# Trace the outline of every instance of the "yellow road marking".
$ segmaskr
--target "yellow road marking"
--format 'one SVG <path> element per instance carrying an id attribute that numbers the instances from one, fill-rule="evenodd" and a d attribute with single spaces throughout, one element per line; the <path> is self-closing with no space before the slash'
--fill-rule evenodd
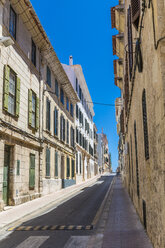
<path id="1" fill-rule="evenodd" d="M 91 229 L 91 225 L 89 225 L 85 227 L 86 230 L 90 230 Z"/>
<path id="2" fill-rule="evenodd" d="M 70 230 L 71 230 L 75 227 L 73 225 L 69 225 L 67 229 Z"/>
<path id="3" fill-rule="evenodd" d="M 62 226 L 61 227 L 60 225 L 59 230 L 63 230 L 66 226 L 64 225 Z"/>
<path id="4" fill-rule="evenodd" d="M 81 230 L 82 228 L 82 226 L 76 226 L 76 227 L 77 230 Z"/>
<path id="5" fill-rule="evenodd" d="M 50 230 L 55 230 L 57 227 L 57 225 L 55 225 L 51 227 Z"/>
<path id="6" fill-rule="evenodd" d="M 47 225 L 48 226 L 44 226 L 41 230 L 47 230 L 49 226 Z"/>
<path id="7" fill-rule="evenodd" d="M 42 227 L 40 226 L 35 226 L 33 230 L 35 231 L 40 229 Z"/>
<path id="8" fill-rule="evenodd" d="M 25 231 L 27 231 L 31 229 L 32 228 L 34 227 L 32 226 L 27 226 L 26 228 L 25 226 Z"/>
<path id="9" fill-rule="evenodd" d="M 15 229 L 17 227 L 15 226 L 10 228 L 6 231 L 11 231 Z"/>

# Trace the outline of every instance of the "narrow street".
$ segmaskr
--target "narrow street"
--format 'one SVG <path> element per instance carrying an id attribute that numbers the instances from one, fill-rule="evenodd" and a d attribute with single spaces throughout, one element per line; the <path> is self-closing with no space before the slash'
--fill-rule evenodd
<path id="1" fill-rule="evenodd" d="M 94 233 L 95 226 L 93 226 L 93 222 L 108 190 L 112 182 L 113 176 L 108 175 L 106 176 L 102 176 L 90 187 L 84 187 L 77 196 L 74 197 L 69 200 L 53 210 L 49 212 L 49 211 L 43 215 L 39 217 L 35 218 L 24 223 L 13 232 L 5 239 L 0 242 L 0 247 L 3 248 L 30 248 L 28 247 L 35 248 L 39 247 L 42 248 L 51 248 L 74 247 L 72 243 L 77 242 L 81 243 L 79 247 L 86 247 L 90 236 Z"/>

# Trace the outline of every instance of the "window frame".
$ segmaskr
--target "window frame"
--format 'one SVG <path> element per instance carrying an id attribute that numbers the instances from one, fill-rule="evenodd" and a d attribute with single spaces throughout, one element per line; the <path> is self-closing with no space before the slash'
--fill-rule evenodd
<path id="1" fill-rule="evenodd" d="M 51 102 L 47 96 L 46 101 L 46 130 L 50 132 L 51 128 Z M 49 105 L 49 113 L 48 110 L 48 103 Z"/>
<path id="2" fill-rule="evenodd" d="M 62 88 L 60 88 L 60 100 L 63 105 L 64 105 L 65 101 L 64 100 L 64 92 Z"/>
<path id="3" fill-rule="evenodd" d="M 10 68 L 9 81 L 9 87 L 8 102 L 8 113 L 12 115 L 13 116 L 15 116 L 16 112 L 16 95 L 17 81 L 17 76 L 15 72 Z M 11 78 L 11 74 L 15 75 L 14 76 L 15 90 L 14 94 L 11 92 L 10 91 Z M 10 112 L 9 109 L 9 98 L 13 100 L 14 100 L 14 113 Z"/>
<path id="4" fill-rule="evenodd" d="M 37 49 L 36 45 L 33 40 L 32 38 L 31 42 L 32 40 L 31 45 L 31 61 L 36 68 L 36 55 Z"/>
<path id="5" fill-rule="evenodd" d="M 17 26 L 17 15 L 15 11 L 14 10 L 10 4 L 10 10 L 9 25 L 9 32 L 14 39 L 16 40 Z M 13 11 L 14 17 L 15 22 L 13 26 L 14 26 L 14 34 L 12 29 L 11 31 L 11 19 L 12 21 L 11 14 Z"/>
<path id="6" fill-rule="evenodd" d="M 47 71 L 46 78 L 46 82 L 49 86 L 50 88 L 51 86 L 51 71 L 48 65 L 47 66 Z"/>

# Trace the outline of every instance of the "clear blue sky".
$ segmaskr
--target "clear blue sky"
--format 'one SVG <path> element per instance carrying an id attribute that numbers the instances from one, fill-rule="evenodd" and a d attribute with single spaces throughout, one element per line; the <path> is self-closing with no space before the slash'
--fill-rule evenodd
<path id="1" fill-rule="evenodd" d="M 114 84 L 112 45 L 112 35 L 116 31 L 111 29 L 110 7 L 117 5 L 119 1 L 113 0 L 82 0 L 84 1 L 76 0 L 47 0 L 49 1 L 41 0 L 40 1 L 30 0 L 54 48 L 60 61 L 63 63 L 68 64 L 69 59 L 69 55 L 72 55 L 74 64 L 81 64 L 91 96 L 93 101 L 114 104 L 115 102 L 115 98 L 120 96 L 120 91 Z M 113 107 L 94 105 L 95 116 L 94 119 L 99 132 L 103 129 L 108 138 L 110 151 L 112 155 L 112 164 L 114 170 L 117 167 L 118 159 L 118 153 L 117 148 L 118 142 L 118 138 L 116 130 L 115 107 Z"/>

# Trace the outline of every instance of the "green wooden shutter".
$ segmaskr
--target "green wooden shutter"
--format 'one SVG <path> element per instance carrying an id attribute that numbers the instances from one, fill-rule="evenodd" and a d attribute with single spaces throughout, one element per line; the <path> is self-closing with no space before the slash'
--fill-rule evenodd
<path id="1" fill-rule="evenodd" d="M 30 154 L 30 164 L 29 179 L 29 187 L 30 189 L 34 189 L 35 183 L 35 155 L 34 154 Z"/>
<path id="2" fill-rule="evenodd" d="M 56 150 L 55 155 L 55 177 L 58 177 L 58 152 Z"/>
<path id="3" fill-rule="evenodd" d="M 72 158 L 72 178 L 76 177 L 75 176 L 75 162 Z"/>
<path id="4" fill-rule="evenodd" d="M 28 99 L 28 121 L 30 127 L 32 124 L 32 91 L 30 88 L 29 91 L 28 96 L 29 94 Z"/>
<path id="5" fill-rule="evenodd" d="M 4 93 L 3 104 L 4 110 L 8 111 L 8 103 L 9 89 L 9 84 L 10 70 L 9 66 L 5 65 L 5 72 L 4 87 Z"/>
<path id="6" fill-rule="evenodd" d="M 20 107 L 20 78 L 17 77 L 16 92 L 16 116 L 19 117 Z"/>
<path id="7" fill-rule="evenodd" d="M 46 150 L 46 176 L 49 177 L 50 175 L 50 150 L 48 147 Z"/>
<path id="8" fill-rule="evenodd" d="M 40 128 L 39 127 L 39 99 L 40 98 L 36 97 L 36 129 Z"/>

